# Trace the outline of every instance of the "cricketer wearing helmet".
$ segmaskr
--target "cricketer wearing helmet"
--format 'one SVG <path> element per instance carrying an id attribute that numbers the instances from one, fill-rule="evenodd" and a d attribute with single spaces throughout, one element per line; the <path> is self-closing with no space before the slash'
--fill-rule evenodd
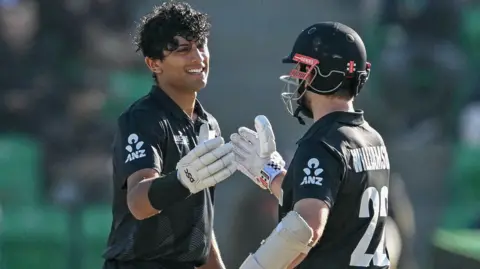
<path id="1" fill-rule="evenodd" d="M 322 22 L 310 26 L 301 32 L 294 45 L 291 54 L 282 61 L 296 65 L 289 74 L 280 78 L 288 84 L 282 96 L 290 113 L 299 119 L 301 124 L 306 124 L 299 113 L 314 120 L 306 134 L 296 143 L 298 147 L 287 171 L 283 168 L 285 163 L 276 149 L 274 133 L 266 116 L 256 116 L 255 121 L 255 131 L 242 126 L 237 132 L 231 135 L 238 169 L 262 188 L 268 190 L 278 198 L 280 203 L 279 211 L 281 220 L 270 236 L 263 241 L 258 249 L 247 257 L 240 268 L 244 269 L 323 268 L 334 269 L 357 268 L 389 268 L 390 263 L 385 244 L 385 224 L 387 216 L 388 194 L 390 166 L 387 151 L 382 138 L 365 120 L 362 111 L 353 109 L 353 100 L 359 93 L 370 75 L 370 65 L 367 61 L 366 52 L 363 42 L 356 32 L 343 24 L 332 22 Z"/>

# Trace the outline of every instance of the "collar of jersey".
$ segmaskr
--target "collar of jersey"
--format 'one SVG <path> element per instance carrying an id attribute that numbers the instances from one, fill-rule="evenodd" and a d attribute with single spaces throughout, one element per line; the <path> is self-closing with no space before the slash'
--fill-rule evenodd
<path id="1" fill-rule="evenodd" d="M 348 125 L 353 126 L 358 126 L 364 123 L 364 119 L 363 114 L 365 113 L 361 110 L 356 110 L 353 112 L 337 111 L 329 113 L 315 122 L 309 129 L 305 134 L 297 143 L 298 144 L 303 140 L 308 138 L 315 134 L 320 130 L 324 128 L 328 128 L 332 123 L 337 122 Z"/>
<path id="2" fill-rule="evenodd" d="M 361 110 L 356 110 L 353 112 L 347 112 L 341 111 L 333 112 L 325 116 L 333 115 L 332 116 L 333 120 L 335 120 L 338 122 L 344 123 L 344 124 L 357 126 L 363 124 L 364 122 L 364 112 Z"/>
<path id="3" fill-rule="evenodd" d="M 153 99 L 164 107 L 165 107 L 168 112 L 172 115 L 180 119 L 185 119 L 189 121 L 192 121 L 190 117 L 166 94 L 162 89 L 155 85 L 153 85 L 150 94 L 153 98 Z M 195 104 L 194 111 L 197 115 L 198 119 L 202 121 L 207 121 L 207 116 L 203 108 L 198 99 L 196 99 Z"/>

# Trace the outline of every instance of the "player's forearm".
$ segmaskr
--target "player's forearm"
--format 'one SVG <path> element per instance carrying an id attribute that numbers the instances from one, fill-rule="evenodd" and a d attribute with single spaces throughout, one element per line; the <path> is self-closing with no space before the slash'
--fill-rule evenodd
<path id="1" fill-rule="evenodd" d="M 307 256 L 307 254 L 302 253 L 300 254 L 299 254 L 297 258 L 289 265 L 287 269 L 293 269 L 300 265 Z M 313 234 L 312 241 L 311 245 L 315 245 L 317 243 L 321 236 L 321 234 L 317 232 L 314 232 Z"/>
<path id="2" fill-rule="evenodd" d="M 315 246 L 320 239 L 323 234 L 324 229 L 326 225 L 329 213 L 329 207 L 323 202 L 319 200 L 315 199 L 303 199 L 295 204 L 294 210 L 304 218 L 308 225 L 313 231 L 312 238 L 310 244 L 311 246 Z M 290 265 L 287 269 L 292 269 L 298 266 L 307 256 L 307 254 L 301 253 Z"/>
<path id="3" fill-rule="evenodd" d="M 206 264 L 201 267 L 198 268 L 200 269 L 224 269 L 226 268 L 221 257 L 220 251 L 217 243 L 216 240 L 214 233 L 212 235 L 212 242 L 209 256 Z"/>
<path id="4" fill-rule="evenodd" d="M 150 201 L 152 205 L 155 209 L 162 210 L 174 204 L 187 198 L 191 193 L 178 179 L 177 175 L 177 171 L 174 171 L 155 179 L 152 183 L 149 189 L 148 196 Z"/>
<path id="5" fill-rule="evenodd" d="M 131 213 L 136 219 L 140 220 L 148 218 L 158 213 L 159 210 L 156 210 L 151 204 L 148 198 L 148 192 L 152 182 L 154 178 L 149 179 L 145 179 L 140 182 L 133 187 L 128 189 L 127 196 L 127 204 L 129 209 Z"/>
<path id="6" fill-rule="evenodd" d="M 182 185 L 177 178 L 176 171 L 170 173 L 156 178 L 151 178 L 142 180 L 134 187 L 130 189 L 127 195 L 127 201 L 129 209 L 134 217 L 140 220 L 150 217 L 158 213 L 167 207 L 179 201 L 183 200 L 190 195 L 190 191 Z"/>
<path id="7" fill-rule="evenodd" d="M 290 265 L 287 269 L 293 269 L 300 265 L 307 256 L 307 254 L 301 253 Z M 323 227 L 320 232 L 318 229 L 314 231 L 311 244 L 313 247 L 318 242 L 321 237 L 323 233 Z"/>
<path id="8" fill-rule="evenodd" d="M 285 176 L 286 174 L 286 170 L 284 170 L 274 178 L 270 186 L 270 189 L 272 193 L 280 202 L 281 204 L 283 197 L 282 184 Z"/>

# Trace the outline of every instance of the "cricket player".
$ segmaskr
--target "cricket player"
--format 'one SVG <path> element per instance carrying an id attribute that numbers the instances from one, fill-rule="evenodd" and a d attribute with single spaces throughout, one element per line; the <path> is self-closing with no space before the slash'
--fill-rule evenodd
<path id="1" fill-rule="evenodd" d="M 214 185 L 224 180 L 236 171 L 232 144 L 225 144 L 216 119 L 204 109 L 196 98 L 197 92 L 206 86 L 209 70 L 208 38 L 210 27 L 207 15 L 182 2 L 166 2 L 144 17 L 140 25 L 136 43 L 153 75 L 155 81 L 149 93 L 131 105 L 118 119 L 118 128 L 114 141 L 113 160 L 114 182 L 113 219 L 107 248 L 104 254 L 104 269 L 225 269 L 214 235 L 213 222 Z"/>
<path id="2" fill-rule="evenodd" d="M 385 243 L 385 226 L 387 215 L 390 165 L 386 148 L 382 138 L 365 120 L 363 111 L 353 109 L 353 100 L 360 92 L 371 73 L 363 41 L 355 31 L 341 23 L 331 22 L 322 22 L 311 25 L 302 31 L 296 40 L 291 53 L 282 62 L 296 64 L 290 74 L 280 78 L 287 83 L 287 89 L 294 88 L 282 94 L 289 112 L 304 124 L 301 114 L 313 119 L 313 123 L 305 134 L 297 143 L 298 147 L 287 171 L 283 168 L 285 163 L 276 149 L 274 133 L 266 116 L 257 116 L 255 120 L 256 131 L 243 127 L 231 136 L 238 168 L 258 185 L 274 194 L 279 200 L 280 223 L 258 249 L 247 257 L 240 269 L 273 269 L 296 268 L 304 269 L 389 268 L 390 262 Z M 296 103 L 297 109 L 293 109 L 292 103 Z"/>

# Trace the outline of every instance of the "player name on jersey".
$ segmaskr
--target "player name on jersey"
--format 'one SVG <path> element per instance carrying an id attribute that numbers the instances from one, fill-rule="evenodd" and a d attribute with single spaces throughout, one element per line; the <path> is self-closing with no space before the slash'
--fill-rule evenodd
<path id="1" fill-rule="evenodd" d="M 360 172 L 372 170 L 384 170 L 390 168 L 389 160 L 387 151 L 385 146 L 376 146 L 372 147 L 368 147 L 353 149 L 350 150 L 353 162 L 354 169 L 357 173 Z"/>

